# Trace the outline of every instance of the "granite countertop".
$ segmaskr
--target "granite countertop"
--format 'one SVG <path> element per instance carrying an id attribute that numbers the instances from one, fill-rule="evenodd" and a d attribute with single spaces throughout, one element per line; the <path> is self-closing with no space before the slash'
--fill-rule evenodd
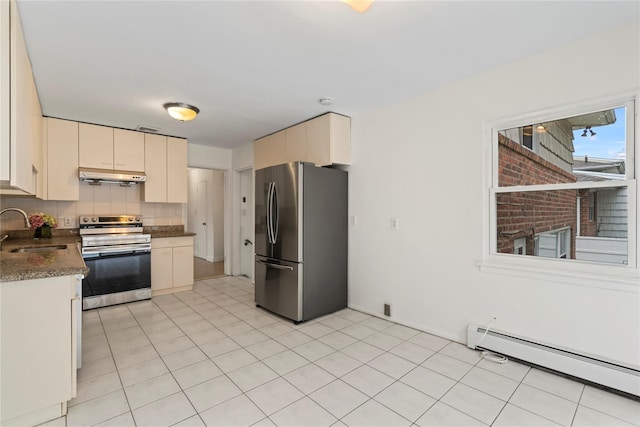
<path id="1" fill-rule="evenodd" d="M 171 226 L 146 226 L 143 228 L 143 232 L 151 235 L 152 238 L 184 237 L 195 236 L 197 233 L 189 232 L 184 232 L 184 225 L 175 225 Z"/>
<path id="2" fill-rule="evenodd" d="M 79 274 L 86 275 L 89 271 L 83 260 L 76 243 L 80 241 L 79 236 L 55 236 L 51 239 L 11 238 L 4 241 L 0 253 L 0 282 L 18 281 L 23 280 L 45 278 Z M 66 249 L 50 251 L 19 252 L 11 252 L 11 250 L 17 248 L 45 246 L 53 246 L 55 245 L 67 245 Z"/>
<path id="3" fill-rule="evenodd" d="M 197 234 L 192 232 L 178 231 L 151 231 L 150 234 L 152 238 L 157 238 L 180 237 L 185 237 L 194 236 Z"/>

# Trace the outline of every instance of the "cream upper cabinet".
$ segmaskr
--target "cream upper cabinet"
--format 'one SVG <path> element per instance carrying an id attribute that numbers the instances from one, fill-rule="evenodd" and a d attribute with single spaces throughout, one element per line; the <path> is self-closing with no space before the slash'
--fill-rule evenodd
<path id="1" fill-rule="evenodd" d="M 326 166 L 334 163 L 343 164 L 351 164 L 350 119 L 351 118 L 333 113 L 329 113 L 313 119 L 306 122 L 307 150 L 307 156 L 306 160 L 320 166 Z"/>
<path id="2" fill-rule="evenodd" d="M 42 156 L 41 145 L 42 141 L 41 126 L 42 116 L 40 104 L 24 39 L 19 15 L 15 1 L 1 1 L 0 6 L 0 137 L 0 194 L 20 194 L 37 195 L 40 191 L 37 185 L 42 183 Z"/>
<path id="3" fill-rule="evenodd" d="M 306 123 L 302 123 L 288 128 L 284 131 L 285 135 L 285 158 L 286 162 L 302 161 L 306 161 L 307 157 Z"/>
<path id="4" fill-rule="evenodd" d="M 328 113 L 296 125 L 271 135 L 256 140 L 254 144 L 254 169 L 258 169 L 279 164 L 295 161 L 311 162 L 319 166 L 324 166 L 334 164 L 351 164 L 350 118 L 334 113 Z"/>
<path id="5" fill-rule="evenodd" d="M 87 168 L 109 169 L 113 169 L 113 128 L 102 126 L 83 123 L 79 123 L 79 166 Z"/>
<path id="6" fill-rule="evenodd" d="M 256 170 L 262 168 L 279 164 L 286 163 L 286 159 L 285 155 L 286 149 L 286 138 L 285 131 L 281 131 L 262 138 L 255 141 L 254 148 L 254 167 Z"/>
<path id="7" fill-rule="evenodd" d="M 143 172 L 145 167 L 144 153 L 145 149 L 144 134 L 140 132 L 84 123 L 79 123 L 79 167 Z"/>
<path id="8" fill-rule="evenodd" d="M 188 191 L 188 154 L 187 141 L 179 138 L 167 137 L 167 202 L 176 203 L 187 203 Z"/>
<path id="9" fill-rule="evenodd" d="M 145 172 L 147 179 L 142 188 L 142 200 L 146 202 L 186 203 L 188 193 L 187 144 L 185 139 L 149 134 L 145 134 Z"/>
<path id="10" fill-rule="evenodd" d="M 113 149 L 114 169 L 126 171 L 139 171 L 141 172 L 145 170 L 145 141 L 144 133 L 121 129 L 113 129 Z"/>
<path id="11" fill-rule="evenodd" d="M 79 200 L 78 157 L 79 122 L 50 118 L 43 118 L 43 151 L 44 181 L 42 198 L 49 200 Z"/>
<path id="12" fill-rule="evenodd" d="M 142 188 L 142 199 L 146 202 L 167 202 L 167 137 L 160 135 L 148 134 L 144 134 L 145 144 L 145 172 L 147 179 Z"/>

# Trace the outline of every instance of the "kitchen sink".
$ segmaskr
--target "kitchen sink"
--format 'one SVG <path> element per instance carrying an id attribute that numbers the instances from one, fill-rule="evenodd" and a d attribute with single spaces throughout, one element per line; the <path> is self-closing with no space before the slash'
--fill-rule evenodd
<path id="1" fill-rule="evenodd" d="M 24 247 L 12 249 L 10 252 L 14 253 L 35 252 L 47 252 L 67 249 L 67 245 L 54 245 L 50 246 L 42 246 Z"/>

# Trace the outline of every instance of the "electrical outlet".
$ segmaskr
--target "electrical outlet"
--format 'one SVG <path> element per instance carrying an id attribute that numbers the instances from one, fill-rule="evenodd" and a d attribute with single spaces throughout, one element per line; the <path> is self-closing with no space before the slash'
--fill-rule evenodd
<path id="1" fill-rule="evenodd" d="M 73 226 L 72 222 L 72 218 L 70 217 L 65 217 L 64 220 L 64 226 L 67 227 L 71 227 Z"/>
<path id="2" fill-rule="evenodd" d="M 391 315 L 391 311 L 390 304 L 384 304 L 384 314 L 385 316 L 389 316 Z"/>
<path id="3" fill-rule="evenodd" d="M 398 230 L 399 226 L 399 222 L 398 218 L 393 217 L 395 218 L 391 218 L 390 225 L 391 223 L 391 229 L 394 230 Z"/>
<path id="4" fill-rule="evenodd" d="M 351 224 L 352 226 L 356 226 L 357 224 L 357 219 L 356 215 L 351 215 Z"/>

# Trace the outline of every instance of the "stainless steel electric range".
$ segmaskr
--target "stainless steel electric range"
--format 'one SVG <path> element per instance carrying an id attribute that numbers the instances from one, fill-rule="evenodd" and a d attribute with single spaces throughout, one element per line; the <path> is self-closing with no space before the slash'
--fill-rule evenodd
<path id="1" fill-rule="evenodd" d="M 85 263 L 90 270 L 89 274 L 82 280 L 83 310 L 91 309 L 151 298 L 151 235 L 143 233 L 143 225 L 141 215 L 110 215 L 108 216 L 80 216 L 79 225 L 82 242 L 81 252 Z"/>

